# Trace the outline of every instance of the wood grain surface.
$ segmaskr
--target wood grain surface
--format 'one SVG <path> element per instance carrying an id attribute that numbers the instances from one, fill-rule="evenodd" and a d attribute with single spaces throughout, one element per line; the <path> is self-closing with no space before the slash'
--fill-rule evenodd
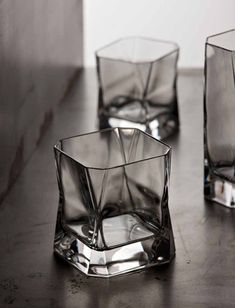
<path id="1" fill-rule="evenodd" d="M 52 147 L 59 138 L 95 130 L 96 124 L 97 91 L 95 70 L 86 70 L 74 82 L 74 87 L 70 89 L 56 113 L 43 139 L 29 161 L 0 208 L 0 307 L 44 307 L 115 308 L 146 307 L 150 308 L 161 307 L 202 307 L 209 308 L 234 307 L 235 297 L 234 287 L 235 283 L 235 212 L 217 204 L 204 202 L 203 195 L 203 75 L 194 71 L 185 72 L 179 76 L 178 86 L 181 127 L 179 133 L 167 141 L 173 148 L 170 195 L 170 210 L 176 245 L 176 259 L 167 267 L 158 267 L 109 279 L 87 278 L 68 265 L 53 256 L 53 241 L 58 201 L 58 193 Z"/>

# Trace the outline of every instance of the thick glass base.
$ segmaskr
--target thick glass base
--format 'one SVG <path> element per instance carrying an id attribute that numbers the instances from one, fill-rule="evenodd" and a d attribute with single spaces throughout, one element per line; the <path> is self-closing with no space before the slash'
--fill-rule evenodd
<path id="1" fill-rule="evenodd" d="M 113 246 L 108 245 L 106 249 L 96 249 L 90 245 L 85 244 L 76 234 L 76 228 L 71 229 L 70 225 L 66 226 L 66 232 L 62 229 L 56 235 L 54 246 L 55 253 L 88 276 L 103 277 L 110 277 L 124 273 L 141 269 L 147 267 L 169 263 L 175 254 L 175 249 L 173 235 L 168 229 L 164 231 L 162 230 L 157 233 L 153 233 L 131 215 L 123 215 L 107 219 L 107 222 L 104 222 L 104 231 L 106 234 L 106 243 Z M 106 229 L 110 226 L 119 225 L 119 228 L 112 228 L 111 233 Z M 128 228 L 132 232 L 127 232 L 126 224 L 129 224 Z"/>
<path id="2" fill-rule="evenodd" d="M 122 127 L 130 127 L 137 128 L 143 131 L 148 133 L 157 139 L 160 140 L 164 139 L 173 134 L 179 130 L 179 124 L 177 106 L 177 99 L 175 98 L 167 104 L 160 104 L 156 103 L 146 100 L 139 100 L 128 97 L 122 96 L 117 96 L 110 104 L 110 105 L 100 109 L 99 112 L 99 129 Z"/>
<path id="3" fill-rule="evenodd" d="M 159 140 L 162 140 L 174 134 L 179 130 L 179 126 L 178 121 L 176 118 L 171 115 L 166 113 L 167 114 L 162 115 L 151 120 L 149 120 L 143 123 L 144 122 L 132 121 L 127 119 L 108 116 L 103 115 L 99 117 L 99 128 L 102 129 L 106 128 L 125 127 L 137 128 L 151 135 L 155 138 Z"/>
<path id="4" fill-rule="evenodd" d="M 208 173 L 206 176 L 204 186 L 204 195 L 206 199 L 213 201 L 230 208 L 235 208 L 235 184 L 228 181 L 229 180 L 222 179 L 218 176 Z"/>

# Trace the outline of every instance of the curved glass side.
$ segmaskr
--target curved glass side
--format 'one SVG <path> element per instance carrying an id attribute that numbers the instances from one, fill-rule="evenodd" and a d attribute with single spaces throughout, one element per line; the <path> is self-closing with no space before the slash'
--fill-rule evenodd
<path id="1" fill-rule="evenodd" d="M 170 167 L 170 148 L 138 130 L 132 129 L 116 129 L 116 133 L 112 130 L 108 130 L 60 141 L 55 148 L 55 154 L 60 198 L 54 246 L 57 254 L 87 275 L 95 276 L 108 277 L 141 268 L 170 262 L 175 253 L 174 242 L 168 206 L 168 191 Z M 65 153 L 66 147 L 69 154 L 71 148 L 78 148 L 80 161 L 84 158 L 79 149 L 85 147 L 90 147 L 86 163 L 92 164 L 97 160 L 98 167 L 87 167 Z M 101 169 L 98 155 L 99 151 L 103 152 L 103 164 Z M 146 148 L 155 153 L 157 157 L 151 156 L 146 158 Z M 122 157 L 123 161 L 121 165 L 115 165 L 118 154 Z M 99 144 L 101 138 L 106 142 Z M 119 139 L 119 147 L 115 143 Z M 101 146 L 102 150 L 94 150 Z"/>
<path id="2" fill-rule="evenodd" d="M 115 127 L 136 127 L 150 134 L 159 140 L 164 139 L 178 130 L 179 126 L 177 91 L 176 83 L 177 81 L 177 65 L 179 53 L 179 49 L 176 44 L 167 42 L 142 38 L 129 38 L 122 39 L 101 49 L 96 54 L 98 82 L 99 86 L 98 109 L 98 113 L 100 124 L 100 128 Z"/>

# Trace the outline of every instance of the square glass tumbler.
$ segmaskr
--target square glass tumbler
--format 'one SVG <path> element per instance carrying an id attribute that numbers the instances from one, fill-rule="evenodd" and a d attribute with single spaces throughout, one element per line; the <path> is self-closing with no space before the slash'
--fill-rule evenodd
<path id="1" fill-rule="evenodd" d="M 107 46 L 102 48 L 96 52 L 97 73 L 99 86 L 98 105 L 98 110 L 99 124 L 100 128 L 115 127 L 133 127 L 138 128 L 150 134 L 158 139 L 163 139 L 178 131 L 179 125 L 176 81 L 177 83 L 177 65 L 179 49 L 175 43 L 153 39 L 137 37 L 131 37 L 119 40 Z"/>
<path id="2" fill-rule="evenodd" d="M 207 38 L 205 50 L 205 75 L 204 108 L 204 128 L 205 170 L 204 193 L 206 198 L 214 201 L 231 208 L 235 208 L 235 30 L 231 30 L 226 32 L 214 35 Z"/>
<path id="3" fill-rule="evenodd" d="M 150 266 L 169 263 L 175 254 L 175 249 L 168 204 L 168 192 L 171 148 L 138 129 L 132 128 L 113 128 L 60 140 L 54 148 L 57 170 L 57 174 L 60 196 L 54 245 L 55 253 L 87 275 L 92 276 L 108 277 Z"/>

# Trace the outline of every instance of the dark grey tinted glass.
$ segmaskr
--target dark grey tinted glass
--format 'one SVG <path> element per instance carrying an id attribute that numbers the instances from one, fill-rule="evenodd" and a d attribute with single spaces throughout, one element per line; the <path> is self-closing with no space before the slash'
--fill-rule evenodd
<path id="1" fill-rule="evenodd" d="M 220 203 L 231 208 L 235 206 L 235 131 L 235 40 L 235 30 L 226 32 L 209 37 L 206 42 L 205 67 L 205 97 L 204 101 L 205 119 L 205 191 L 205 196 L 209 199 Z"/>
<path id="2" fill-rule="evenodd" d="M 96 52 L 97 67 L 99 86 L 99 112 L 100 128 L 113 127 L 135 127 L 149 133 L 158 139 L 164 139 L 178 130 L 179 125 L 176 88 L 177 68 L 176 70 L 179 50 L 176 44 L 170 42 L 134 37 L 119 40 L 103 48 Z"/>
<path id="3" fill-rule="evenodd" d="M 90 275 L 107 277 L 149 266 L 167 263 L 173 258 L 175 252 L 168 205 L 168 190 L 170 167 L 170 148 L 166 145 L 139 130 L 128 128 L 111 129 L 61 140 L 55 147 L 55 154 L 60 194 L 60 199 L 55 239 L 55 252 L 86 274 Z"/>

